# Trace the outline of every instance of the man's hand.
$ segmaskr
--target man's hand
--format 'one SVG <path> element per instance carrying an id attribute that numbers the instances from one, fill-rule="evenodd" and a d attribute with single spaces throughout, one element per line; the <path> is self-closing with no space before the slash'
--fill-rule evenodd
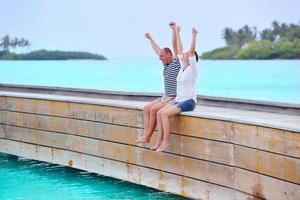
<path id="1" fill-rule="evenodd" d="M 176 23 L 172 21 L 169 23 L 169 27 L 173 30 L 177 29 L 176 28 Z"/>
<path id="2" fill-rule="evenodd" d="M 145 33 L 145 37 L 150 40 L 151 38 L 151 37 L 150 33 Z"/>
<path id="3" fill-rule="evenodd" d="M 180 26 L 177 26 L 176 29 L 177 32 L 180 32 L 181 28 Z"/>
<path id="4" fill-rule="evenodd" d="M 195 37 L 198 33 L 198 32 L 196 28 L 194 28 L 192 29 L 192 33 Z"/>

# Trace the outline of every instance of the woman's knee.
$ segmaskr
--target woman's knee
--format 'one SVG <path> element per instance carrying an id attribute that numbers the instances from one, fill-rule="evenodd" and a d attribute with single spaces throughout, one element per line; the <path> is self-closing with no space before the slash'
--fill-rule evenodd
<path id="1" fill-rule="evenodd" d="M 157 115 L 158 120 L 160 118 L 161 118 L 162 111 L 160 110 L 159 110 L 156 115 Z"/>
<path id="2" fill-rule="evenodd" d="M 163 111 L 161 113 L 161 118 L 168 118 L 169 116 L 169 114 L 167 110 Z"/>
<path id="3" fill-rule="evenodd" d="M 174 107 L 170 107 L 167 109 L 163 110 L 161 114 L 161 118 L 168 118 L 177 114 L 178 112 L 178 108 Z M 177 110 L 174 110 L 175 109 Z"/>

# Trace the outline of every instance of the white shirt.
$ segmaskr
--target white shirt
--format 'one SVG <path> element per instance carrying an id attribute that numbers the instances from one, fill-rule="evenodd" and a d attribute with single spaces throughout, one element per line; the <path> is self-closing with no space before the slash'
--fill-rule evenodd
<path id="1" fill-rule="evenodd" d="M 194 55 L 193 57 L 189 57 L 189 59 L 190 65 L 185 68 L 187 69 L 184 69 L 184 65 L 181 59 L 180 58 L 181 68 L 177 77 L 177 95 L 175 99 L 175 102 L 179 102 L 187 100 L 192 99 L 197 103 L 197 96 L 195 90 L 195 86 L 196 80 L 198 73 L 196 65 L 196 59 Z M 182 55 L 178 56 L 181 57 L 182 57 Z"/>

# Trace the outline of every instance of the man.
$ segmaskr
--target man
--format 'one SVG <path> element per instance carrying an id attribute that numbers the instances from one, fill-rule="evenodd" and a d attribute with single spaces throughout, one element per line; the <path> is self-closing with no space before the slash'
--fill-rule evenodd
<path id="1" fill-rule="evenodd" d="M 143 110 L 144 116 L 144 131 L 143 136 L 138 139 L 135 143 L 149 143 L 154 130 L 156 126 L 156 119 L 157 111 L 159 110 L 169 103 L 173 101 L 176 96 L 177 84 L 176 78 L 180 69 L 180 63 L 177 56 L 176 29 L 176 24 L 171 21 L 169 25 L 172 31 L 172 43 L 174 55 L 169 48 L 160 48 L 154 40 L 152 36 L 148 33 L 145 34 L 145 37 L 149 40 L 152 47 L 155 52 L 159 57 L 164 67 L 163 74 L 164 77 L 165 93 L 163 97 L 156 99 L 145 106 Z"/>

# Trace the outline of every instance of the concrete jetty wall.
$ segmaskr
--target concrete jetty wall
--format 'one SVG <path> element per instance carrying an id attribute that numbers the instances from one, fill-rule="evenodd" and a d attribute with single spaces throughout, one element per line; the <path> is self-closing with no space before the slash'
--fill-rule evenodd
<path id="1" fill-rule="evenodd" d="M 235 199 L 252 200 L 256 199 L 285 200 L 300 200 L 300 134 L 299 116 L 292 116 L 296 125 L 292 127 L 282 128 L 266 124 L 255 123 L 246 119 L 242 121 L 219 117 L 208 117 L 196 111 L 179 115 L 171 119 L 171 145 L 166 152 L 158 153 L 149 149 L 154 143 L 158 132 L 155 132 L 150 145 L 137 145 L 133 142 L 143 133 L 143 115 L 142 110 L 144 102 L 104 99 L 48 94 L 39 94 L 2 91 L 0 95 L 0 152 L 11 154 L 48 162 L 60 164 L 101 174 L 185 196 L 197 199 L 214 200 L 231 200 Z"/>

